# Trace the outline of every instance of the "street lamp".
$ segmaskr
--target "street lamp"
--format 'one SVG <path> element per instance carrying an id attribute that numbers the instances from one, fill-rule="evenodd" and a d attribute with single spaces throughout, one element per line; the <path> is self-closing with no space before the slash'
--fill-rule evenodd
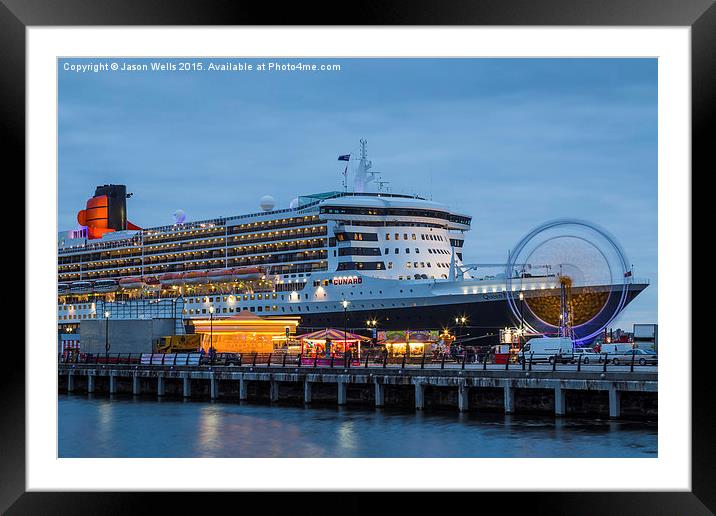
<path id="1" fill-rule="evenodd" d="M 350 303 L 350 302 L 344 299 L 341 303 L 344 309 L 344 352 L 345 354 L 347 343 L 347 310 Z"/>
<path id="2" fill-rule="evenodd" d="M 110 315 L 111 315 L 109 311 L 105 311 L 104 315 L 105 317 L 106 322 L 105 327 L 105 353 L 109 353 L 110 346 L 109 341 L 109 336 L 108 332 L 109 328 L 109 319 Z"/>
<path id="3" fill-rule="evenodd" d="M 210 319 L 210 348 L 209 350 L 210 354 L 213 354 L 213 315 L 215 310 L 216 309 L 212 306 L 209 307 Z"/>

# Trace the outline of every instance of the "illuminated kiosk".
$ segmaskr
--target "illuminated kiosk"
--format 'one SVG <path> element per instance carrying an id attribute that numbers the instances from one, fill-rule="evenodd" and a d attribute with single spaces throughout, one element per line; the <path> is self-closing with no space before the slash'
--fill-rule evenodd
<path id="1" fill-rule="evenodd" d="M 215 317 L 208 319 L 197 319 L 193 320 L 196 333 L 202 334 L 201 347 L 206 353 L 212 345 L 216 352 L 254 353 L 273 353 L 274 348 L 286 344 L 289 339 L 290 335 L 294 335 L 299 321 L 299 317 L 262 317 L 245 310 L 235 315 L 227 317 Z"/>
<path id="2" fill-rule="evenodd" d="M 431 352 L 433 345 L 443 338 L 437 330 L 425 330 L 411 331 L 407 330 L 405 331 L 378 331 L 378 343 L 386 348 L 389 356 L 402 356 L 407 353 L 410 356 L 419 356 Z"/>
<path id="3" fill-rule="evenodd" d="M 330 362 L 331 358 L 343 358 L 346 348 L 351 351 L 352 355 L 356 358 L 360 357 L 361 349 L 361 342 L 371 340 L 366 337 L 341 330 L 331 328 L 327 328 L 297 337 L 301 343 L 301 354 L 303 363 L 316 363 L 319 365 L 324 365 Z"/>

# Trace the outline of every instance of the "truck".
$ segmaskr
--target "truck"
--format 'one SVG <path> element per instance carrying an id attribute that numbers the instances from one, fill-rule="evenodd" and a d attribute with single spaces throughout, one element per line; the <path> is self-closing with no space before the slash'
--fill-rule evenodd
<path id="1" fill-rule="evenodd" d="M 188 334 L 184 335 L 161 336 L 157 345 L 157 353 L 186 353 L 199 351 L 201 340 L 201 334 Z"/>
<path id="2" fill-rule="evenodd" d="M 561 362 L 572 362 L 574 359 L 573 343 L 571 339 L 566 337 L 537 337 L 529 340 L 520 351 L 518 361 L 522 363 L 531 359 L 535 362 L 547 361 L 551 364 L 556 361 Z"/>

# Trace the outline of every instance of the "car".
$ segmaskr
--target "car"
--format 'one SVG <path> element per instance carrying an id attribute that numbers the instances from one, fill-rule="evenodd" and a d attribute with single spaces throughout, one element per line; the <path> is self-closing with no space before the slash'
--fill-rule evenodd
<path id="1" fill-rule="evenodd" d="M 581 356 L 581 364 L 588 364 L 591 362 L 602 363 L 604 358 L 603 354 L 595 351 L 591 348 L 584 347 L 582 348 L 574 348 L 574 357 L 575 361 L 579 361 Z"/>
<path id="2" fill-rule="evenodd" d="M 618 354 L 611 358 L 611 362 L 613 365 L 626 364 L 636 363 L 640 365 L 656 365 L 658 362 L 658 356 L 654 351 L 637 348 Z"/>

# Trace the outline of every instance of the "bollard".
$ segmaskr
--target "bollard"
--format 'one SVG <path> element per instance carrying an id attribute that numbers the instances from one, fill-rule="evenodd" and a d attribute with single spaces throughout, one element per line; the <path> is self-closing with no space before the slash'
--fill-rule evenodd
<path id="1" fill-rule="evenodd" d="M 256 366 L 257 358 L 258 353 L 255 352 L 253 358 L 252 366 L 254 367 Z"/>
<path id="2" fill-rule="evenodd" d="M 383 368 L 385 368 L 387 367 L 387 363 L 388 357 L 387 353 L 386 353 L 383 358 Z"/>
<path id="3" fill-rule="evenodd" d="M 582 355 L 580 354 L 578 358 L 577 369 L 578 372 L 581 371 L 581 367 Z"/>
<path id="4" fill-rule="evenodd" d="M 238 366 L 242 366 L 243 354 L 239 353 L 241 354 L 238 354 Z M 300 363 L 299 364 L 300 366 Z"/>
<path id="5" fill-rule="evenodd" d="M 608 356 L 608 352 L 606 352 L 604 356 L 604 361 L 603 372 L 606 372 L 607 370 Z"/>
<path id="6" fill-rule="evenodd" d="M 462 369 L 464 370 L 465 369 L 467 353 L 465 351 L 463 354 L 461 368 Z"/>
<path id="7" fill-rule="evenodd" d="M 631 364 L 630 369 L 630 373 L 631 372 L 635 371 L 634 370 L 635 354 L 632 349 Z"/>
<path id="8" fill-rule="evenodd" d="M 444 369 L 445 365 L 446 354 L 443 351 L 441 361 L 441 369 Z"/>
<path id="9" fill-rule="evenodd" d="M 505 366 L 505 370 L 509 370 L 509 361 L 510 359 L 509 354 L 507 358 L 506 357 Z"/>
<path id="10" fill-rule="evenodd" d="M 334 363 L 335 355 L 333 354 L 331 354 L 330 367 L 332 368 L 334 367 Z"/>
<path id="11" fill-rule="evenodd" d="M 269 355 L 267 361 L 267 367 L 270 367 L 271 363 L 272 353 L 269 353 Z"/>
<path id="12" fill-rule="evenodd" d="M 317 351 L 314 357 L 314 362 L 313 366 L 314 368 L 317 367 L 318 354 Z"/>
<path id="13" fill-rule="evenodd" d="M 301 367 L 302 363 L 302 355 L 300 352 L 297 357 L 297 367 Z M 240 363 L 239 365 L 241 365 Z"/>
<path id="14" fill-rule="evenodd" d="M 283 356 L 282 367 L 285 367 L 286 365 L 286 360 L 287 354 L 286 352 Z"/>
<path id="15" fill-rule="evenodd" d="M 365 368 L 368 368 L 369 357 L 369 353 L 366 353 L 365 364 Z"/>
<path id="16" fill-rule="evenodd" d="M 531 371 L 532 371 L 533 359 L 533 352 L 531 352 L 530 355 L 529 362 L 529 366 L 528 370 Z"/>
<path id="17" fill-rule="evenodd" d="M 523 353 L 523 355 L 520 361 L 521 362 L 522 370 L 524 371 L 526 367 L 526 360 Z"/>
<path id="18" fill-rule="evenodd" d="M 424 369 L 425 365 L 425 353 L 423 353 L 421 363 L 421 369 Z"/>
<path id="19" fill-rule="evenodd" d="M 556 355 L 553 356 L 552 367 L 552 371 L 556 371 L 557 357 Z"/>
<path id="20" fill-rule="evenodd" d="M 407 355 L 407 350 L 404 354 L 401 367 L 403 369 L 405 368 Z"/>

